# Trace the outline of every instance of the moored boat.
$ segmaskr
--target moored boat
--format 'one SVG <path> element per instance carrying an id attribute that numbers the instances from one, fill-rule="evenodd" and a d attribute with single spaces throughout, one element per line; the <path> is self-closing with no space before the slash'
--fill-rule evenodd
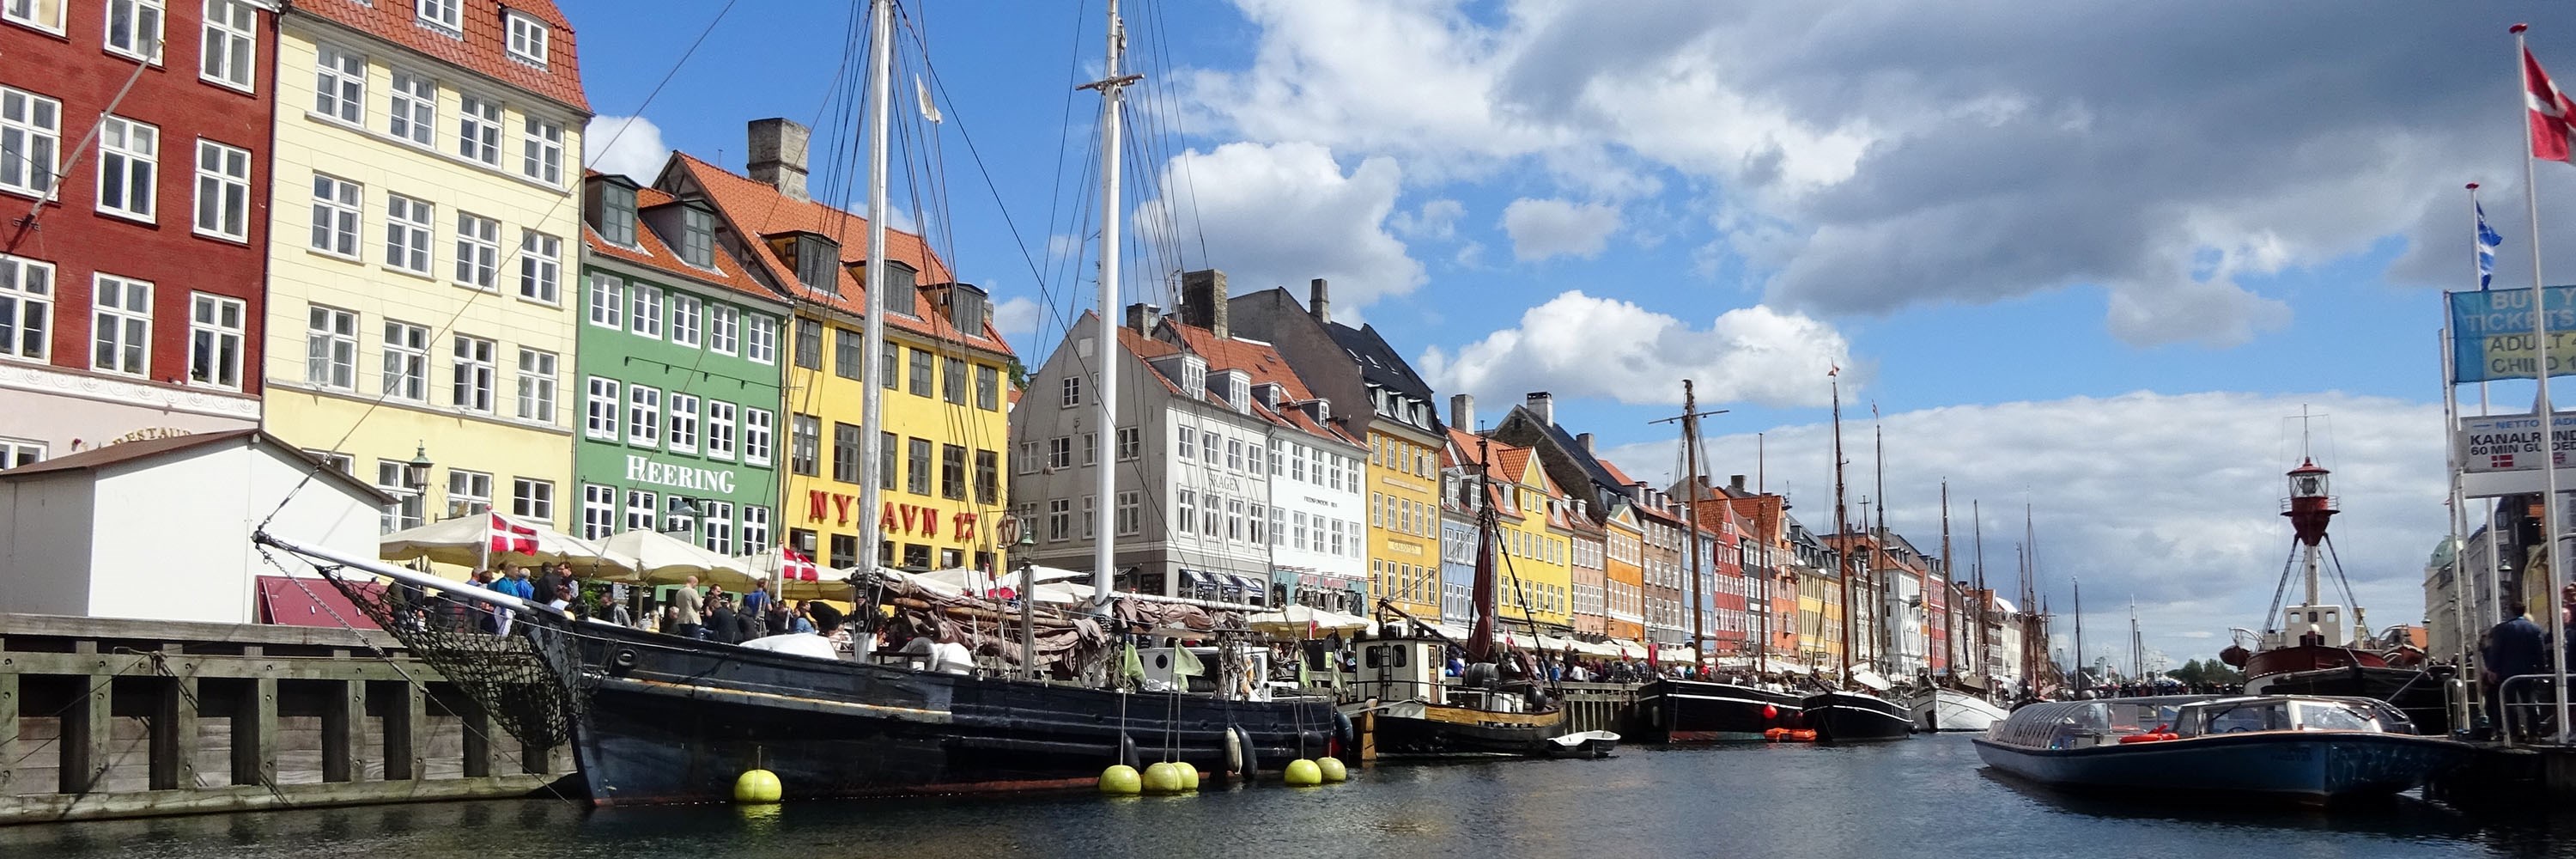
<path id="1" fill-rule="evenodd" d="M 1914 723 L 1911 712 L 1903 706 L 1869 692 L 1836 690 L 1812 695 L 1803 700 L 1803 716 L 1806 727 L 1815 731 L 1817 741 L 1827 743 L 1856 743 L 1907 739 L 1913 733 Z"/>
<path id="2" fill-rule="evenodd" d="M 2137 798 L 2255 797 L 2309 803 L 2391 794 L 2412 787 L 2465 759 L 2471 747 L 2445 738 L 2419 736 L 2404 715 L 2384 702 L 2364 698 L 2291 696 L 2164 696 L 2105 700 L 2037 703 L 2021 708 L 1985 736 L 1974 739 L 1982 761 L 1999 771 L 2057 788 L 2136 791 Z"/>
<path id="3" fill-rule="evenodd" d="M 1795 728 L 1803 725 L 1804 698 L 1797 694 L 1734 683 L 1684 680 L 1663 678 L 1639 688 L 1635 695 L 1634 732 L 1640 742 L 1678 744 L 1729 742 L 1763 742 L 1766 731 L 1776 728 Z"/>
<path id="4" fill-rule="evenodd" d="M 1611 756 L 1621 738 L 1619 734 L 1610 731 L 1594 730 L 1561 735 L 1548 740 L 1546 754 L 1551 757 L 1570 758 L 1606 758 Z"/>
<path id="5" fill-rule="evenodd" d="M 1916 693 L 1911 699 L 1910 708 L 1916 728 L 1928 732 L 1974 732 L 1987 730 L 2007 717 L 2009 713 L 2005 709 L 1969 692 L 1946 688 L 1935 688 Z"/>

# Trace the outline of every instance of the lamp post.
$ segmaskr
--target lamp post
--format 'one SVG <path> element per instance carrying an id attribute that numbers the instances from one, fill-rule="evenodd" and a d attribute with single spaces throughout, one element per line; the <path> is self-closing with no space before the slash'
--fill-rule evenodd
<path id="1" fill-rule="evenodd" d="M 694 500 L 686 497 L 677 497 L 672 499 L 675 503 L 670 515 L 666 517 L 660 530 L 664 534 L 686 534 L 692 536 L 682 538 L 689 542 L 695 543 L 693 535 L 701 510 Z"/>
<path id="2" fill-rule="evenodd" d="M 403 465 L 402 477 L 406 487 L 414 494 L 401 505 L 407 508 L 417 504 L 425 519 L 426 505 L 426 493 L 430 470 L 434 464 L 425 454 L 425 439 L 416 443 L 415 456 Z M 399 511 L 396 516 L 398 521 L 405 518 Z"/>

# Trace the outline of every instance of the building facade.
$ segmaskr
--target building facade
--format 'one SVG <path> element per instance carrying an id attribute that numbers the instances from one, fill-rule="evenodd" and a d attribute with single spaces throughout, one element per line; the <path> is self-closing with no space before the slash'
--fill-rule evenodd
<path id="1" fill-rule="evenodd" d="M 1646 498 L 1638 507 L 1639 523 L 1643 530 L 1642 566 L 1647 639 L 1665 645 L 1685 645 L 1690 641 L 1692 618 L 1689 600 L 1684 522 L 1665 503 L 1661 494 L 1636 483 L 1638 493 Z"/>
<path id="2" fill-rule="evenodd" d="M 0 412 L 0 469 L 132 439 L 256 427 L 260 418 L 274 106 L 277 3 L 266 0 L 82 2 L 23 0 L 0 4 L 0 207 L 9 213 L 0 223 L 0 392 L 13 406 Z"/>
<path id="3" fill-rule="evenodd" d="M 491 508 L 566 526 L 570 516 L 572 404 L 564 392 L 575 347 L 574 272 L 581 246 L 580 136 L 588 115 L 570 29 L 552 2 L 452 2 L 311 3 L 290 5 L 280 21 L 274 187 L 265 362 L 266 424 L 272 433 L 331 459 L 398 499 L 381 517 L 387 530 Z M 436 464 L 426 487 L 403 486 L 402 466 L 419 456 Z"/>
<path id="4" fill-rule="evenodd" d="M 1646 638 L 1646 612 L 1649 607 L 1645 601 L 1644 578 L 1643 525 L 1639 522 L 1633 502 L 1619 501 L 1602 524 L 1605 537 L 1606 634 L 1615 639 L 1643 642 Z"/>
<path id="5" fill-rule="evenodd" d="M 1566 518 L 1569 541 L 1572 627 L 1576 634 L 1600 637 L 1608 635 L 1607 530 L 1586 516 L 1585 503 L 1578 499 L 1572 502 L 1576 509 Z"/>
<path id="6" fill-rule="evenodd" d="M 685 202 L 620 176 L 590 175 L 586 181 L 580 330 L 572 386 L 582 403 L 574 466 L 581 536 L 595 539 L 630 530 L 662 531 L 727 556 L 765 551 L 774 545 L 781 492 L 777 431 L 782 399 L 781 331 L 789 309 L 784 298 L 760 285 L 712 240 L 712 214 L 702 202 Z"/>

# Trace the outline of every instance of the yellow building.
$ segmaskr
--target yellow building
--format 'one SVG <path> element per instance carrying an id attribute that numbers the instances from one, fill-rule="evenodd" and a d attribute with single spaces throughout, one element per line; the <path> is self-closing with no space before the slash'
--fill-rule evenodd
<path id="1" fill-rule="evenodd" d="M 581 132 L 589 116 L 567 23 L 550 0 L 467 0 L 449 3 L 297 3 L 280 15 L 265 376 L 267 428 L 398 497 L 382 521 L 387 531 L 492 507 L 567 526 L 572 459 L 571 398 L 565 394 L 575 340 L 572 282 L 582 244 Z M 405 485 L 402 465 L 419 455 L 434 463 L 425 487 Z"/>
<path id="2" fill-rule="evenodd" d="M 1370 560 L 1371 594 L 1418 618 L 1439 619 L 1441 603 L 1440 517 L 1438 449 L 1420 442 L 1416 428 L 1381 420 L 1372 422 L 1369 434 L 1370 455 L 1365 470 L 1369 509 L 1367 554 Z"/>
<path id="3" fill-rule="evenodd" d="M 1603 523 L 1605 534 L 1605 554 L 1606 634 L 1613 638 L 1642 642 L 1646 634 L 1644 611 L 1643 570 L 1643 526 L 1638 520 L 1633 504 L 1622 501 L 1616 505 Z"/>
<path id="4" fill-rule="evenodd" d="M 1568 506 L 1529 448 L 1494 443 L 1490 473 L 1494 482 L 1495 501 L 1506 516 L 1499 539 L 1498 572 L 1501 595 L 1497 618 L 1552 635 L 1568 634 L 1572 628 L 1570 540 L 1565 535 Z"/>
<path id="5" fill-rule="evenodd" d="M 782 119 L 751 122 L 747 178 L 684 154 L 674 154 L 655 185 L 685 203 L 702 204 L 715 220 L 714 239 L 744 262 L 754 278 L 790 299 L 794 309 L 784 401 L 779 412 L 787 473 L 781 515 L 788 544 L 837 570 L 861 563 L 860 530 L 869 515 L 876 516 L 882 538 L 874 554 L 877 563 L 925 569 L 991 568 L 996 559 L 994 525 L 1008 508 L 1005 487 L 1011 351 L 991 324 L 986 293 L 972 285 L 953 283 L 945 266 L 916 235 L 888 229 L 891 281 L 883 291 L 864 283 L 867 219 L 811 200 L 805 187 L 806 128 Z M 872 298 L 885 307 L 885 341 L 880 357 L 882 427 L 864 426 L 862 326 Z M 878 510 L 862 507 L 862 445 L 877 445 L 882 464 Z M 1034 464 L 1041 452 L 1026 449 L 1021 455 Z M 1047 456 L 1088 455 L 1067 449 Z"/>

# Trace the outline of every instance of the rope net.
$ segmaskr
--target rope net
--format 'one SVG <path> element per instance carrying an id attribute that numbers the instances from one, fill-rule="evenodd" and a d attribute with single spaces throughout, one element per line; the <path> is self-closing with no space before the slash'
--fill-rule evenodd
<path id="1" fill-rule="evenodd" d="M 326 569 L 326 579 L 375 624 L 398 639 L 414 656 L 431 665 L 507 733 L 532 749 L 551 749 L 569 742 L 588 697 L 569 620 L 541 612 L 518 612 L 403 583 L 351 582 L 341 570 Z"/>

